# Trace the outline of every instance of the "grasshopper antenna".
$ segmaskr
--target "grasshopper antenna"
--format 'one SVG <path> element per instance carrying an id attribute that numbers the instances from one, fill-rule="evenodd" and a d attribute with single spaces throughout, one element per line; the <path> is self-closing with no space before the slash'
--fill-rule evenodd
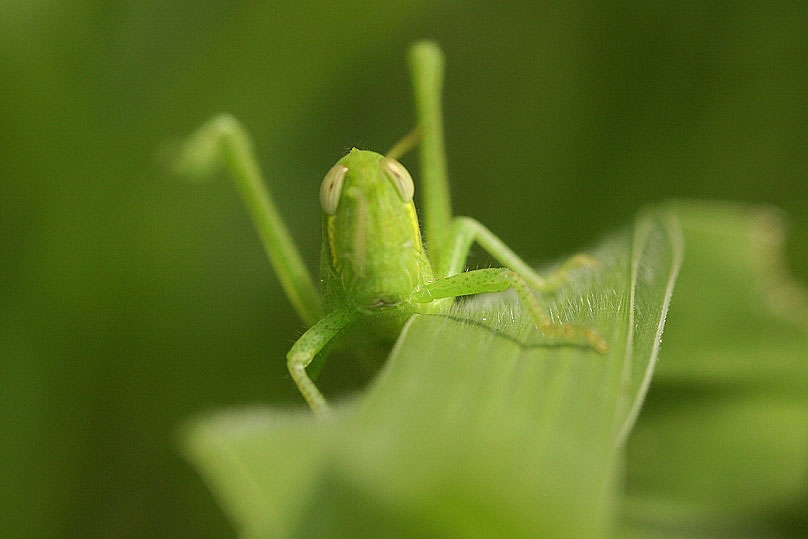
<path id="1" fill-rule="evenodd" d="M 399 160 L 404 155 L 414 148 L 423 138 L 423 132 L 420 127 L 416 127 L 393 145 L 386 153 L 385 156 L 391 159 Z"/>

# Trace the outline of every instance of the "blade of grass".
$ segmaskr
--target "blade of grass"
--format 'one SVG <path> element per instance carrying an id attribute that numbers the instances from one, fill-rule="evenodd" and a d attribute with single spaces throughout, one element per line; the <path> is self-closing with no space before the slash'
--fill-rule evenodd
<path id="1" fill-rule="evenodd" d="M 300 414 L 286 417 L 270 410 L 204 418 L 188 427 L 186 451 L 217 494 L 238 529 L 248 535 L 357 537 L 377 535 L 467 537 L 471 535 L 581 537 L 601 535 L 610 525 L 621 438 L 630 428 L 649 380 L 682 250 L 677 220 L 665 210 L 642 213 L 631 231 L 607 240 L 593 253 L 599 263 L 596 269 L 577 272 L 572 282 L 551 299 L 550 312 L 555 319 L 597 326 L 611 344 L 607 355 L 553 341 L 537 333 L 509 296 L 485 297 L 460 304 L 450 316 L 416 316 L 407 324 L 383 371 L 364 393 L 342 405 L 333 421 L 316 422 Z"/>

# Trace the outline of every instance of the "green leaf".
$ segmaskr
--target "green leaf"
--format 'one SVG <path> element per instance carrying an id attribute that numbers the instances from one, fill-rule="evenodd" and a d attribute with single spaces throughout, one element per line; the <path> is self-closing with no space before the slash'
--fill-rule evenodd
<path id="1" fill-rule="evenodd" d="M 610 344 L 605 356 L 587 347 L 571 346 L 539 335 L 510 295 L 485 296 L 461 303 L 448 315 L 415 316 L 405 327 L 382 372 L 365 391 L 338 407 L 335 417 L 319 422 L 308 414 L 267 409 L 224 412 L 198 420 L 187 427 L 185 449 L 240 532 L 249 537 L 421 537 L 426 536 L 581 537 L 601 535 L 610 525 L 614 506 L 615 478 L 623 441 L 635 419 L 654 366 L 665 317 L 682 254 L 682 243 L 677 221 L 670 212 L 659 210 L 642 214 L 630 231 L 607 240 L 592 253 L 598 262 L 597 268 L 576 271 L 573 279 L 549 304 L 554 319 L 598 327 Z"/>
<path id="2" fill-rule="evenodd" d="M 687 244 L 687 255 L 671 311 L 663 351 L 648 401 L 628 445 L 626 489 L 622 535 L 641 537 L 764 537 L 803 536 L 808 525 L 808 302 L 805 288 L 788 277 L 782 249 L 784 235 L 779 214 L 774 209 L 736 205 L 682 203 L 677 206 Z"/>

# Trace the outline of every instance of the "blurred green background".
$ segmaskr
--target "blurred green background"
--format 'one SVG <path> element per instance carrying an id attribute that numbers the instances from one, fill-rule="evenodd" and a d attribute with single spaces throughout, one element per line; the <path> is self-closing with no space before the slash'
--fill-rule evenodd
<path id="1" fill-rule="evenodd" d="M 315 267 L 319 245 L 317 190 L 323 174 L 351 145 L 384 150 L 412 127 L 412 106 L 404 57 L 408 43 L 423 36 L 438 39 L 447 54 L 446 128 L 455 210 L 478 218 L 535 263 L 576 250 L 630 220 L 641 204 L 677 196 L 767 202 L 787 210 L 791 220 L 790 260 L 800 278 L 808 277 L 808 31 L 808 4 L 796 2 L 509 2 L 422 2 L 382 3 L 310 1 L 266 4 L 241 2 L 61 2 L 35 0 L 0 2 L 0 471 L 0 537 L 213 537 L 233 534 L 202 482 L 178 454 L 175 429 L 187 418 L 210 409 L 258 403 L 300 403 L 282 358 L 303 328 L 284 298 L 232 185 L 223 180 L 197 187 L 168 176 L 159 160 L 168 146 L 218 111 L 233 112 L 249 127 L 274 194 L 307 260 Z M 351 377 L 335 367 L 327 375 Z"/>

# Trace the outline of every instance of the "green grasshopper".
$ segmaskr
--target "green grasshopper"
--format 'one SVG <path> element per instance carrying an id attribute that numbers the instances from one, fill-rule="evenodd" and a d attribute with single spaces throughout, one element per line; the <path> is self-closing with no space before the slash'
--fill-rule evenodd
<path id="1" fill-rule="evenodd" d="M 436 44 L 422 41 L 411 48 L 409 61 L 416 107 L 417 129 L 385 155 L 353 148 L 324 175 L 319 196 L 322 213 L 322 241 L 320 271 L 320 296 L 265 186 L 247 133 L 233 116 L 219 115 L 201 127 L 186 143 L 176 165 L 182 173 L 200 176 L 210 175 L 222 163 L 229 169 L 251 214 L 271 263 L 292 305 L 309 328 L 287 352 L 288 371 L 313 411 L 321 415 L 329 410 L 327 402 L 305 370 L 314 358 L 338 336 L 365 332 L 382 339 L 395 339 L 409 317 L 416 313 L 447 313 L 455 297 L 513 289 L 540 332 L 571 342 L 580 341 L 603 353 L 608 345 L 595 328 L 554 323 L 544 311 L 533 291 L 550 294 L 566 281 L 569 269 L 593 262 L 588 257 L 577 255 L 544 279 L 480 222 L 467 217 L 452 217 L 443 136 L 441 101 L 444 56 Z M 413 201 L 414 187 L 412 177 L 397 158 L 420 141 L 419 158 L 423 196 L 424 242 Z M 505 267 L 464 271 L 468 254 L 475 241 Z"/>

